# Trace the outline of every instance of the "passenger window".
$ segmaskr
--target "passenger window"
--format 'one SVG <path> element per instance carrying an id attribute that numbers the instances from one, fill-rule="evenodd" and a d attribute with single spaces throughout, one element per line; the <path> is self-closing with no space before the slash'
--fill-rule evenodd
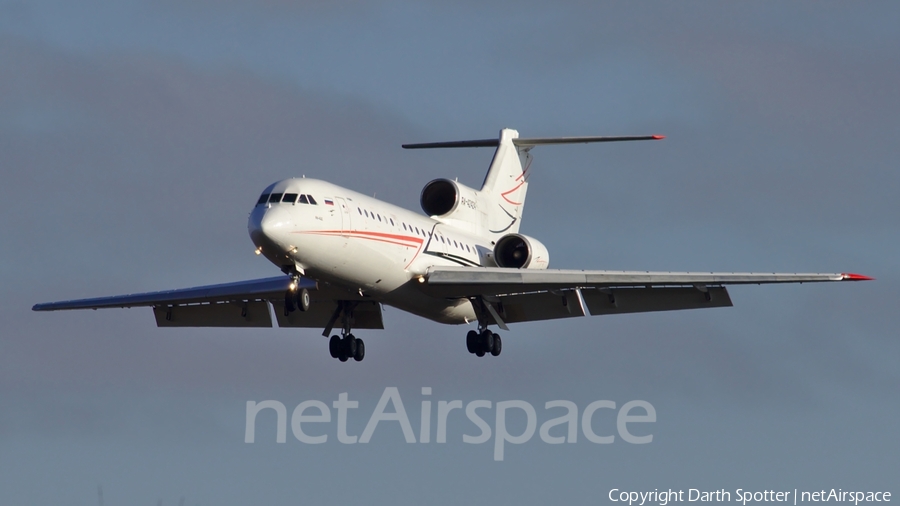
<path id="1" fill-rule="evenodd" d="M 300 195 L 298 203 L 307 204 L 309 203 L 306 195 Z"/>
<path id="2" fill-rule="evenodd" d="M 269 202 L 268 201 L 270 194 L 262 194 L 259 199 L 257 203 L 257 205 L 263 204 L 267 202 Z"/>
<path id="3" fill-rule="evenodd" d="M 392 219 L 389 219 L 392 226 L 394 226 L 394 223 Z"/>
<path id="4" fill-rule="evenodd" d="M 294 193 L 285 193 L 282 202 L 287 203 L 293 203 L 297 200 L 298 194 Z"/>
<path id="5" fill-rule="evenodd" d="M 442 243 L 445 243 L 445 241 L 443 237 L 444 236 L 439 236 L 439 240 L 440 239 Z"/>
<path id="6" fill-rule="evenodd" d="M 270 196 L 269 202 L 271 203 L 275 203 L 280 202 L 283 195 L 282 193 L 272 193 Z"/>
<path id="7" fill-rule="evenodd" d="M 314 199 L 312 195 L 307 195 L 309 203 L 309 204 L 316 205 L 317 205 L 317 203 L 315 199 Z"/>
<path id="8" fill-rule="evenodd" d="M 404 222 L 403 225 L 404 230 L 407 230 L 406 224 Z"/>
<path id="9" fill-rule="evenodd" d="M 362 215 L 362 211 L 358 206 L 358 211 L 360 215 Z"/>
<path id="10" fill-rule="evenodd" d="M 381 218 L 380 214 L 379 215 L 378 213 L 377 218 L 380 223 L 382 221 Z"/>

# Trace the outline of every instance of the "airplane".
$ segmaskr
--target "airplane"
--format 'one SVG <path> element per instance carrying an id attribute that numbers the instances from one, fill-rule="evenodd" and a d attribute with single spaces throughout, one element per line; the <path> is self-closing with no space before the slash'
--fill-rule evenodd
<path id="1" fill-rule="evenodd" d="M 516 130 L 502 129 L 498 138 L 401 145 L 407 149 L 495 147 L 495 152 L 480 191 L 448 179 L 434 179 L 425 185 L 419 198 L 425 216 L 324 181 L 305 177 L 280 180 L 266 187 L 249 215 L 248 230 L 256 252 L 284 272 L 277 277 L 165 291 L 37 304 L 33 311 L 135 307 L 151 307 L 158 327 L 273 327 L 272 314 L 280 327 L 323 328 L 331 356 L 342 362 L 365 359 L 365 342 L 352 334 L 352 329 L 383 329 L 383 304 L 444 324 L 478 324 L 466 334 L 467 352 L 480 357 L 502 353 L 502 338 L 489 327 L 509 330 L 508 324 L 571 317 L 733 306 L 725 285 L 872 280 L 867 276 L 849 273 L 769 273 L 669 272 L 549 269 L 549 249 L 537 239 L 519 233 L 532 161 L 531 149 L 542 145 L 658 140 L 664 136 L 520 138 Z M 337 324 L 341 335 L 331 334 Z"/>

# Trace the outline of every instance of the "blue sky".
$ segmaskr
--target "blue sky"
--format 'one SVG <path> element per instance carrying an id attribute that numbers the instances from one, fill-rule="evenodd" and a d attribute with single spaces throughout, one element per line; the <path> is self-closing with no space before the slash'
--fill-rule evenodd
<path id="1" fill-rule="evenodd" d="M 900 8 L 889 2 L 705 3 L 470 3 L 352 2 L 323 5 L 271 0 L 0 3 L 0 233 L 2 319 L 0 351 L 0 499 L 7 504 L 95 504 L 98 483 L 108 503 L 254 504 L 307 500 L 317 503 L 601 502 L 610 488 L 890 488 L 898 465 L 898 316 L 898 151 Z M 148 309 L 42 314 L 29 311 L 35 302 L 160 289 L 275 275 L 276 269 L 252 254 L 245 219 L 260 190 L 275 180 L 300 175 L 322 178 L 416 210 L 420 188 L 434 177 L 453 177 L 477 187 L 491 157 L 486 150 L 403 152 L 400 143 L 488 137 L 507 126 L 527 136 L 666 134 L 664 142 L 538 148 L 522 231 L 548 244 L 554 268 L 860 272 L 877 277 L 872 283 L 733 288 L 734 309 L 623 316 L 513 326 L 500 359 L 479 361 L 464 351 L 463 332 L 387 309 L 385 332 L 365 332 L 368 358 L 358 365 L 333 362 L 316 330 L 157 330 Z M 346 391 L 368 414 L 389 385 L 416 406 L 422 386 L 434 388 L 434 400 L 571 400 L 583 407 L 593 400 L 649 400 L 658 410 L 653 444 L 547 445 L 537 440 L 507 449 L 504 462 L 492 461 L 492 445 L 464 445 L 465 424 L 450 429 L 447 445 L 407 445 L 395 427 L 378 433 L 367 446 L 322 445 L 243 443 L 245 401 L 276 398 L 291 407 L 308 398 L 330 402 Z M 350 424 L 357 435 L 366 424 L 362 416 Z"/>

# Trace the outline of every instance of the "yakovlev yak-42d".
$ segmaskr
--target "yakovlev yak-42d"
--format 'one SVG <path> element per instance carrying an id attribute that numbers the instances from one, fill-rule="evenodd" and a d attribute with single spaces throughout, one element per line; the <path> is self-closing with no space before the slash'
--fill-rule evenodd
<path id="1" fill-rule="evenodd" d="M 538 240 L 519 233 L 532 159 L 530 152 L 536 145 L 651 140 L 662 136 L 520 138 L 515 130 L 503 129 L 498 139 L 403 145 L 408 148 L 496 147 L 495 153 L 480 191 L 447 179 L 431 180 L 420 193 L 425 216 L 321 180 L 292 177 L 266 187 L 249 217 L 249 234 L 258 254 L 263 255 L 285 274 L 278 277 L 167 291 L 39 304 L 34 311 L 149 306 L 159 327 L 271 327 L 273 312 L 279 327 L 323 328 L 333 358 L 364 360 L 365 344 L 351 333 L 352 329 L 383 329 L 382 303 L 445 324 L 477 323 L 478 330 L 470 330 L 465 338 L 468 351 L 478 356 L 501 354 L 502 340 L 489 326 L 507 330 L 510 323 L 583 316 L 732 306 L 726 285 L 867 280 L 866 276 L 843 273 L 730 273 L 558 270 L 549 268 L 549 250 Z M 338 326 L 341 336 L 330 334 Z"/>

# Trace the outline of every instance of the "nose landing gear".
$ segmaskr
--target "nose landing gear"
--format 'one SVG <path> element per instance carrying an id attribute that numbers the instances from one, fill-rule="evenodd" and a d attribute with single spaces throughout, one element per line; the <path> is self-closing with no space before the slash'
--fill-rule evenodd
<path id="1" fill-rule="evenodd" d="M 311 302 L 311 297 L 306 287 L 299 290 L 288 290 L 285 292 L 284 303 L 284 314 L 287 316 L 296 309 L 304 312 L 309 309 Z"/>

